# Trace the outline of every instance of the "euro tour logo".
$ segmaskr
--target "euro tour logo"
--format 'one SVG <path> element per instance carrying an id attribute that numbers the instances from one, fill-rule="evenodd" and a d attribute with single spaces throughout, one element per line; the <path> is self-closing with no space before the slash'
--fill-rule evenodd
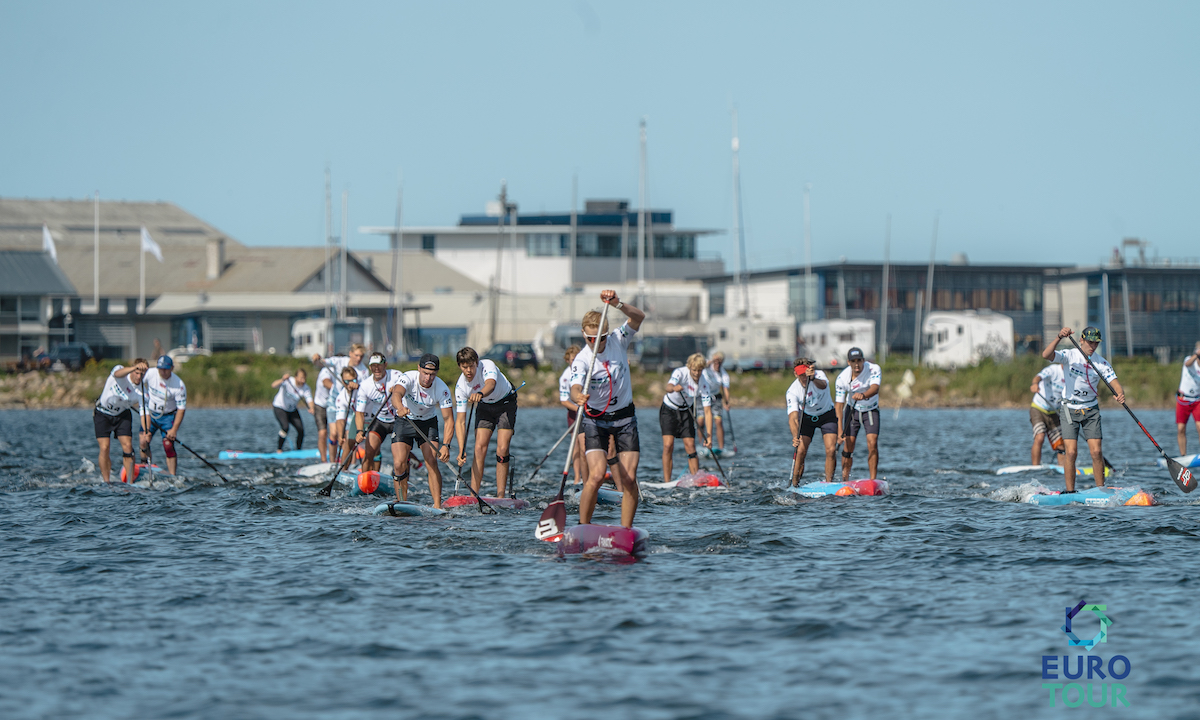
<path id="1" fill-rule="evenodd" d="M 1129 676 L 1132 667 L 1129 659 L 1123 655 L 1112 655 L 1107 662 L 1099 654 L 1091 655 L 1092 651 L 1108 641 L 1108 629 L 1114 622 L 1105 615 L 1107 605 L 1089 604 L 1082 601 L 1075 606 L 1065 608 L 1065 622 L 1060 629 L 1067 635 L 1069 647 L 1083 647 L 1087 655 L 1042 655 L 1042 680 L 1082 680 L 1086 671 L 1086 683 L 1074 682 L 1042 682 L 1042 688 L 1049 690 L 1049 705 L 1054 708 L 1058 702 L 1069 708 L 1080 707 L 1086 702 L 1089 707 L 1120 706 L 1128 707 L 1125 684 L 1104 681 L 1123 680 Z M 1081 639 L 1080 634 L 1086 635 L 1087 631 L 1081 627 L 1093 616 L 1099 621 L 1099 630 L 1095 635 Z M 1076 619 L 1082 611 L 1093 613 Z"/>

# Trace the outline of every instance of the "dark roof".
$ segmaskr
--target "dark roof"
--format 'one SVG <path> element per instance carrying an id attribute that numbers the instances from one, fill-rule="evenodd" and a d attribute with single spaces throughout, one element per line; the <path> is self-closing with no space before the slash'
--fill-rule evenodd
<path id="1" fill-rule="evenodd" d="M 54 295 L 75 296 L 77 291 L 49 254 L 36 251 L 0 251 L 0 292 L 6 295 L 39 296 Z"/>
<path id="2" fill-rule="evenodd" d="M 575 214 L 577 227 L 611 227 L 620 228 L 625 220 L 630 228 L 637 228 L 639 214 L 635 211 L 617 212 L 584 212 Z M 571 214 L 567 212 L 547 213 L 516 214 L 517 226 L 566 226 L 571 224 Z M 498 226 L 499 216 L 470 214 L 460 216 L 460 226 Z M 673 221 L 673 211 L 651 210 L 648 213 L 651 225 L 671 225 Z M 510 214 L 506 224 L 512 223 Z"/>

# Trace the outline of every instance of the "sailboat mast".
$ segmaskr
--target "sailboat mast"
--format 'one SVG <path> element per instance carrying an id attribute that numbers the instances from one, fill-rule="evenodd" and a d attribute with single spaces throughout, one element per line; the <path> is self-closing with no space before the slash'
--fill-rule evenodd
<path id="1" fill-rule="evenodd" d="M 639 206 L 638 225 L 638 306 L 645 308 L 646 289 L 645 276 L 646 234 L 647 225 L 646 210 L 646 122 L 643 117 L 640 122 Z"/>
<path id="2" fill-rule="evenodd" d="M 733 222 L 733 230 L 735 238 L 738 243 L 739 258 L 738 271 L 738 281 L 741 289 L 742 301 L 739 316 L 748 317 L 750 313 L 748 275 L 745 243 L 741 220 L 740 177 L 740 169 L 739 156 L 740 145 L 737 126 L 737 113 L 736 108 L 732 112 L 733 133 L 732 142 L 733 200 L 734 207 Z"/>

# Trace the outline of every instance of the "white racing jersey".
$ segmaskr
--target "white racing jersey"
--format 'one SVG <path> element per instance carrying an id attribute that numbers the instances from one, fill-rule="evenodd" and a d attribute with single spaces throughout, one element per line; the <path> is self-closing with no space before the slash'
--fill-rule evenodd
<path id="1" fill-rule="evenodd" d="M 368 422 L 379 412 L 377 419 L 384 423 L 393 423 L 395 418 L 389 392 L 394 390 L 403 374 L 397 370 L 387 369 L 380 380 L 376 381 L 373 375 L 361 380 L 355 402 L 355 411 L 364 413 L 364 422 Z M 399 391 L 404 393 L 404 388 Z"/>
<path id="2" fill-rule="evenodd" d="M 716 393 L 720 393 L 721 389 L 730 387 L 730 377 L 727 371 L 722 368 L 719 372 L 708 365 L 703 372 L 703 376 L 707 379 L 710 386 Z"/>
<path id="3" fill-rule="evenodd" d="M 147 397 L 146 410 L 151 416 L 158 417 L 186 409 L 186 386 L 176 373 L 172 373 L 169 378 L 164 380 L 157 368 L 149 368 L 143 381 Z"/>
<path id="4" fill-rule="evenodd" d="M 402 403 L 410 412 L 410 417 L 414 420 L 428 420 L 436 417 L 440 408 L 450 408 L 453 404 L 450 390 L 444 381 L 435 376 L 431 387 L 427 388 L 420 386 L 420 371 L 414 370 L 403 372 L 394 392 L 403 392 Z"/>
<path id="5" fill-rule="evenodd" d="M 806 388 L 798 377 L 788 389 L 785 396 L 788 413 L 799 412 L 809 416 L 818 417 L 832 410 L 834 406 L 830 393 L 827 378 L 823 371 L 816 370 L 814 378 L 810 378 Z M 826 387 L 822 389 L 817 387 L 813 381 L 818 379 L 826 382 Z"/>
<path id="6" fill-rule="evenodd" d="M 465 375 L 460 375 L 455 387 L 455 400 L 457 412 L 466 412 L 470 394 L 482 392 L 483 384 L 490 379 L 495 380 L 495 386 L 492 392 L 482 398 L 483 403 L 495 403 L 503 399 L 512 392 L 513 386 L 492 360 L 481 359 L 477 366 L 473 381 L 468 381 Z"/>
<path id="7" fill-rule="evenodd" d="M 321 407 L 328 407 L 331 400 L 335 400 L 338 392 L 340 391 L 339 384 L 333 375 L 334 371 L 327 367 L 320 370 L 317 376 L 313 398 L 314 404 Z M 333 383 L 332 388 L 326 387 L 325 382 L 327 379 Z"/>
<path id="8" fill-rule="evenodd" d="M 357 365 L 350 365 L 350 358 L 346 356 L 332 356 L 324 360 L 324 369 L 330 372 L 329 379 L 333 381 L 333 386 L 329 391 L 331 396 L 335 397 L 345 387 L 342 378 L 342 372 L 345 367 L 351 367 L 356 373 L 360 383 L 370 376 L 369 368 L 361 362 Z M 318 383 L 318 393 L 322 384 Z"/>
<path id="9" fill-rule="evenodd" d="M 1200 360 L 1194 361 L 1190 366 L 1186 365 L 1183 368 L 1178 392 L 1182 400 L 1186 402 L 1193 402 L 1200 401 Z"/>
<path id="10" fill-rule="evenodd" d="M 357 391 L 343 386 L 334 401 L 334 422 L 348 419 L 349 414 L 352 406 L 352 394 L 357 397 Z"/>
<path id="11" fill-rule="evenodd" d="M 587 393 L 589 397 L 587 406 L 593 416 L 603 413 L 610 413 L 632 406 L 632 392 L 628 358 L 628 348 L 635 331 L 627 322 L 608 334 L 604 351 L 597 356 L 596 364 Z M 592 346 L 585 345 L 573 362 L 571 384 L 583 386 L 586 379 L 593 352 Z"/>
<path id="12" fill-rule="evenodd" d="M 1056 414 L 1062 401 L 1065 384 L 1062 366 L 1058 364 L 1051 364 L 1038 373 L 1039 383 L 1039 392 L 1033 396 L 1032 406 L 1047 414 Z"/>
<path id="13" fill-rule="evenodd" d="M 1077 409 L 1099 406 L 1099 389 L 1103 382 L 1088 362 L 1088 358 L 1080 350 L 1072 348 L 1054 353 L 1054 362 L 1062 364 L 1064 375 L 1063 405 L 1071 409 Z M 1102 375 L 1104 380 L 1110 382 L 1117 377 L 1110 363 L 1097 353 L 1093 353 L 1089 358 Z"/>
<path id="14" fill-rule="evenodd" d="M 853 368 L 848 367 L 839 374 L 835 384 L 836 402 L 845 403 L 853 410 L 863 412 L 874 410 L 879 407 L 879 397 L 878 393 L 871 397 L 860 401 L 853 400 L 853 395 L 867 392 L 871 386 L 881 386 L 881 371 L 880 366 L 865 360 L 862 370 L 857 377 L 853 377 Z"/>
<path id="15" fill-rule="evenodd" d="M 672 408 L 679 410 L 691 410 L 695 398 L 699 395 L 701 406 L 706 407 L 712 407 L 712 392 L 708 380 L 702 371 L 699 381 L 694 380 L 689 369 L 685 365 L 684 367 L 675 368 L 667 384 L 682 386 L 682 390 L 669 392 L 664 395 L 663 403 Z"/>
<path id="16" fill-rule="evenodd" d="M 139 387 L 130 382 L 128 374 L 119 378 L 114 375 L 117 371 L 123 369 L 123 365 L 116 365 L 106 380 L 102 393 L 96 403 L 96 409 L 102 413 L 111 416 L 118 416 L 131 409 L 136 409 L 140 412 L 143 397 Z"/>
<path id="17" fill-rule="evenodd" d="M 297 410 L 301 398 L 310 404 L 313 400 L 313 396 L 307 384 L 298 384 L 296 378 L 292 377 L 281 383 L 273 400 L 272 406 L 290 412 Z"/>
<path id="18" fill-rule="evenodd" d="M 572 368 L 569 364 L 561 374 L 559 380 L 559 389 L 560 401 L 571 401 L 571 384 Z"/>

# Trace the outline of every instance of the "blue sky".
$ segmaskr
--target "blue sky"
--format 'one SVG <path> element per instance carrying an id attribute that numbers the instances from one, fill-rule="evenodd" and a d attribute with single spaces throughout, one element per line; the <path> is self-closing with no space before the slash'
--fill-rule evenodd
<path id="1" fill-rule="evenodd" d="M 973 262 L 1099 262 L 1124 235 L 1147 238 L 1161 256 L 1199 256 L 1200 124 L 1200 3 L 810 3 L 564 2 L 343 3 L 259 2 L 152 3 L 12 2 L 0 3 L 0 195 L 7 197 L 85 197 L 171 201 L 248 244 L 317 245 L 323 234 L 323 171 L 330 163 L 335 193 L 350 190 L 350 226 L 391 224 L 401 180 L 406 224 L 446 225 L 495 197 L 502 178 L 524 211 L 566 209 L 577 173 L 580 198 L 638 197 L 638 119 L 648 122 L 651 205 L 675 210 L 678 225 L 726 230 L 700 247 L 733 263 L 729 110 L 738 107 L 749 264 L 758 269 L 802 262 L 802 187 L 810 182 L 815 261 L 881 259 L 886 216 L 892 214 L 893 260 L 925 261 L 935 214 L 940 212 L 939 260 L 964 251 Z M 379 240 L 351 233 L 351 247 L 379 247 Z"/>

